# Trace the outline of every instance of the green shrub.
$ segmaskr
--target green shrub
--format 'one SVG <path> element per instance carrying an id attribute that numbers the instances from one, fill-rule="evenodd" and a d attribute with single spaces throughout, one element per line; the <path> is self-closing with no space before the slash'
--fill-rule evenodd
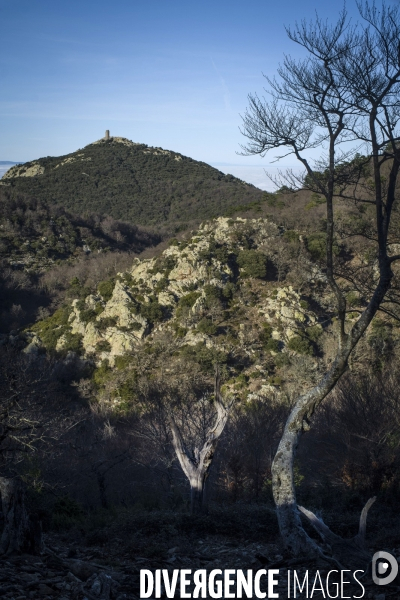
<path id="1" fill-rule="evenodd" d="M 130 301 L 128 304 L 128 306 L 129 310 L 132 314 L 137 315 L 140 313 L 140 305 L 139 303 Z M 137 295 L 136 297 L 137 301 L 139 298 Z"/>
<path id="2" fill-rule="evenodd" d="M 263 344 L 268 342 L 272 335 L 273 331 L 273 329 L 271 325 L 267 322 L 266 322 L 262 324 L 263 328 L 259 335 L 260 340 Z"/>
<path id="3" fill-rule="evenodd" d="M 192 291 L 180 298 L 176 311 L 176 316 L 179 318 L 184 314 L 188 312 L 188 309 L 192 308 L 196 301 L 201 295 L 201 292 Z"/>
<path id="4" fill-rule="evenodd" d="M 212 298 L 216 299 L 220 299 L 222 295 L 222 289 L 219 287 L 214 285 L 208 284 L 206 284 L 203 289 L 206 299 L 210 299 Z"/>
<path id="5" fill-rule="evenodd" d="M 98 287 L 98 291 L 99 293 L 105 301 L 107 301 L 111 299 L 115 285 L 115 281 L 113 280 L 110 280 L 99 283 Z"/>
<path id="6" fill-rule="evenodd" d="M 84 299 L 79 299 L 75 304 L 75 305 L 79 312 L 80 312 L 86 309 L 86 303 Z"/>
<path id="7" fill-rule="evenodd" d="M 228 282 L 222 289 L 222 294 L 224 299 L 227 300 L 231 300 L 235 294 L 236 288 L 235 284 L 231 282 Z"/>
<path id="8" fill-rule="evenodd" d="M 70 282 L 70 287 L 81 286 L 81 283 L 78 277 L 74 277 Z"/>
<path id="9" fill-rule="evenodd" d="M 358 292 L 352 291 L 348 293 L 346 297 L 347 305 L 350 307 L 354 307 L 359 305 L 360 304 L 360 300 Z"/>
<path id="10" fill-rule="evenodd" d="M 114 362 L 115 366 L 118 370 L 124 370 L 128 367 L 132 360 L 132 356 L 128 355 L 119 355 L 114 358 Z"/>
<path id="11" fill-rule="evenodd" d="M 326 232 L 315 232 L 306 237 L 306 243 L 307 249 L 314 260 L 325 260 L 326 256 Z M 333 254 L 338 255 L 339 253 L 339 248 L 336 242 L 333 242 Z"/>
<path id="12" fill-rule="evenodd" d="M 174 328 L 176 337 L 180 338 L 184 338 L 186 335 L 188 330 L 184 327 L 177 324 L 175 324 Z"/>
<path id="13" fill-rule="evenodd" d="M 98 313 L 93 309 L 86 309 L 80 311 L 80 320 L 84 323 L 88 323 L 94 321 L 96 318 Z"/>
<path id="14" fill-rule="evenodd" d="M 115 317 L 105 317 L 103 318 L 97 322 L 97 328 L 101 331 L 103 331 L 109 327 L 115 327 L 117 324 L 117 318 Z"/>
<path id="15" fill-rule="evenodd" d="M 235 380 L 235 388 L 238 389 L 243 389 L 248 386 L 247 385 L 249 381 L 249 376 L 245 374 L 242 373 L 238 375 Z"/>
<path id="16" fill-rule="evenodd" d="M 260 252 L 251 249 L 249 250 L 244 250 L 240 251 L 237 258 L 237 262 L 240 268 L 243 269 L 245 275 L 252 277 L 261 279 L 266 277 L 267 271 L 267 260 L 265 255 Z"/>
<path id="17" fill-rule="evenodd" d="M 158 281 L 155 287 L 155 292 L 158 293 L 164 290 L 168 287 L 169 281 L 167 277 L 164 277 Z"/>
<path id="18" fill-rule="evenodd" d="M 181 349 L 181 354 L 186 358 L 195 362 L 200 365 L 201 369 L 205 372 L 213 373 L 215 368 L 215 364 L 223 365 L 227 363 L 228 357 L 226 353 L 215 348 L 209 348 L 203 344 L 200 343 L 195 346 L 183 346 Z"/>
<path id="19" fill-rule="evenodd" d="M 201 296 L 201 293 L 194 291 L 187 293 L 186 295 L 181 297 L 178 304 L 179 307 L 187 307 L 191 308 L 195 303 L 197 299 Z"/>
<path id="20" fill-rule="evenodd" d="M 151 298 L 149 302 L 140 305 L 140 314 L 145 318 L 151 323 L 154 323 L 162 320 L 164 315 L 164 311 L 163 306 L 158 303 L 157 299 Z"/>
<path id="21" fill-rule="evenodd" d="M 272 338 L 273 329 L 269 323 L 265 322 L 263 325 L 263 330 L 259 333 L 259 338 L 263 345 L 263 348 L 268 351 L 279 352 L 280 350 L 280 344 L 278 340 Z"/>
<path id="22" fill-rule="evenodd" d="M 67 297 L 77 298 L 81 298 L 80 302 L 84 303 L 84 299 L 93 291 L 85 286 L 81 284 L 80 280 L 75 276 L 71 281 L 67 293 Z"/>
<path id="23" fill-rule="evenodd" d="M 125 274 L 124 272 L 123 279 L 122 277 L 124 283 L 130 287 L 132 287 L 133 286 L 135 282 L 131 274 L 126 272 Z"/>
<path id="24" fill-rule="evenodd" d="M 171 256 L 167 256 L 163 258 L 162 265 L 162 270 L 166 272 L 166 276 L 174 269 L 177 263 L 177 261 L 176 257 Z"/>
<path id="25" fill-rule="evenodd" d="M 149 273 L 152 274 L 164 273 L 164 276 L 167 278 L 170 272 L 176 265 L 177 261 L 176 257 L 172 256 L 162 256 L 157 258 L 155 262 L 153 268 L 149 269 Z"/>
<path id="26" fill-rule="evenodd" d="M 211 336 L 216 334 L 218 329 L 216 325 L 212 322 L 212 320 L 206 317 L 202 319 L 201 320 L 197 326 L 197 330 L 201 333 L 203 333 Z"/>
<path id="27" fill-rule="evenodd" d="M 136 383 L 137 375 L 135 371 L 129 371 L 127 378 L 123 382 L 118 388 L 117 395 L 123 404 L 118 408 L 122 409 L 128 409 L 130 404 L 132 406 L 132 401 L 135 397 L 137 392 L 137 387 Z"/>
<path id="28" fill-rule="evenodd" d="M 280 346 L 279 341 L 271 337 L 265 344 L 264 346 L 265 350 L 269 351 L 278 352 L 280 351 Z"/>
<path id="29" fill-rule="evenodd" d="M 99 352 L 109 352 L 111 349 L 111 345 L 109 341 L 105 340 L 100 340 L 102 341 L 97 342 L 96 347 L 96 351 Z"/>
<path id="30" fill-rule="evenodd" d="M 323 260 L 326 256 L 326 234 L 322 232 L 317 232 L 309 235 L 306 240 L 306 244 L 307 248 L 313 259 L 318 260 Z"/>
<path id="31" fill-rule="evenodd" d="M 92 378 L 97 387 L 101 387 L 105 383 L 112 373 L 109 363 L 107 359 L 102 361 L 100 366 L 93 371 Z"/>
<path id="32" fill-rule="evenodd" d="M 321 325 L 314 325 L 314 326 L 307 328 L 306 333 L 308 338 L 314 342 L 317 342 L 323 332 L 323 329 Z"/>
<path id="33" fill-rule="evenodd" d="M 289 242 L 291 243 L 299 241 L 299 233 L 294 230 L 286 230 L 283 235 L 284 239 Z"/>
<path id="34" fill-rule="evenodd" d="M 289 341 L 287 345 L 290 350 L 294 351 L 299 354 L 306 355 L 312 355 L 314 354 L 312 346 L 309 341 L 309 340 L 304 337 L 298 335 L 294 335 Z"/>
<path id="35" fill-rule="evenodd" d="M 74 334 L 67 330 L 64 335 L 65 339 L 65 343 L 62 350 L 64 352 L 70 352 L 68 351 L 75 352 L 76 354 L 80 354 L 83 352 L 83 348 L 82 341 L 83 337 L 81 334 L 77 333 Z"/>
<path id="36" fill-rule="evenodd" d="M 65 306 L 60 308 L 50 317 L 33 325 L 30 330 L 37 332 L 45 347 L 50 350 L 54 350 L 57 344 L 58 339 L 68 331 L 70 330 L 69 317 L 72 311 L 72 306 Z"/>
<path id="37" fill-rule="evenodd" d="M 210 243 L 208 248 L 200 250 L 199 254 L 199 258 L 205 261 L 210 265 L 213 259 L 225 264 L 229 262 L 232 255 L 227 248 L 226 245 L 220 244 L 212 240 Z"/>

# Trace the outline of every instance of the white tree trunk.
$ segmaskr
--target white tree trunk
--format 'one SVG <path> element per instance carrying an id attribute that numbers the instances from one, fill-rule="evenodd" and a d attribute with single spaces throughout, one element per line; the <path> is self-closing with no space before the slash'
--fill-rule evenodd
<path id="1" fill-rule="evenodd" d="M 218 369 L 217 369 L 215 381 L 215 405 L 217 412 L 216 420 L 214 426 L 207 432 L 205 441 L 201 450 L 195 448 L 192 456 L 188 451 L 184 442 L 181 432 L 174 419 L 172 414 L 169 415 L 169 421 L 171 429 L 174 448 L 181 466 L 190 483 L 191 491 L 191 514 L 203 512 L 205 508 L 205 486 L 218 442 L 228 420 L 230 410 L 232 406 L 232 402 L 226 406 L 223 401 L 220 392 L 220 378 Z"/>
<path id="2" fill-rule="evenodd" d="M 343 335 L 336 358 L 330 369 L 320 383 L 298 399 L 287 420 L 284 431 L 272 467 L 272 476 L 273 492 L 281 535 L 288 550 L 294 555 L 314 556 L 321 553 L 319 547 L 307 534 L 302 526 L 300 516 L 297 505 L 293 469 L 298 444 L 302 433 L 310 428 L 309 424 L 316 409 L 334 387 L 347 368 L 348 358 L 375 315 L 390 285 L 392 275 L 390 264 L 387 260 L 385 265 L 381 265 L 381 275 L 379 283 L 367 308 L 349 333 Z"/>

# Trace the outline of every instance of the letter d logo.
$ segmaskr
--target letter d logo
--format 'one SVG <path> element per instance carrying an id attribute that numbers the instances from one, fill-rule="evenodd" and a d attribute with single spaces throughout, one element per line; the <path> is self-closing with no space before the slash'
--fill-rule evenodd
<path id="1" fill-rule="evenodd" d="M 380 585 L 380 586 L 389 584 L 394 581 L 398 573 L 398 564 L 396 558 L 389 553 L 384 551 L 380 551 L 375 553 L 372 560 L 372 578 L 375 584 Z M 383 577 L 386 573 L 390 573 L 384 577 Z M 389 565 L 391 568 L 389 571 Z"/>

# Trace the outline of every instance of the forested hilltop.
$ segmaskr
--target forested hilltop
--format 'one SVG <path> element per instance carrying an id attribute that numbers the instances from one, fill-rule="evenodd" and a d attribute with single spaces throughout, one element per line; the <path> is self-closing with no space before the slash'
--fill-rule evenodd
<path id="1" fill-rule="evenodd" d="M 211 166 L 174 152 L 131 142 L 127 139 L 114 137 L 107 140 L 101 140 L 73 153 L 60 157 L 47 157 L 13 167 L 5 174 L 0 183 L 5 186 L 30 194 L 39 200 L 57 204 L 77 214 L 88 213 L 103 213 L 139 225 L 163 225 L 179 227 L 180 225 L 225 214 L 230 208 L 260 201 L 263 195 L 261 190 L 230 175 L 226 175 Z"/>

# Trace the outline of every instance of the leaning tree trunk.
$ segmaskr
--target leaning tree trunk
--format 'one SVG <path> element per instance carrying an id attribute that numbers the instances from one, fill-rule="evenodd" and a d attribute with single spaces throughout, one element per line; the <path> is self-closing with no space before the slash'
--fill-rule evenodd
<path id="1" fill-rule="evenodd" d="M 309 421 L 316 407 L 332 389 L 346 368 L 346 360 L 344 356 L 343 359 L 337 361 L 322 382 L 303 396 L 299 398 L 287 420 L 284 432 L 280 441 L 272 466 L 272 474 L 273 492 L 281 535 L 288 550 L 295 556 L 303 555 L 310 556 L 315 556 L 319 554 L 319 547 L 307 534 L 302 525 L 297 505 L 294 478 L 294 461 L 299 441 L 303 432 L 309 430 Z"/>
<path id="2" fill-rule="evenodd" d="M 4 526 L 0 541 L 0 554 L 9 554 L 14 552 L 21 553 L 39 554 L 42 549 L 41 528 L 39 522 L 29 516 L 25 504 L 25 494 L 23 485 L 20 480 L 0 477 L 0 490 L 2 509 L 4 521 Z"/>
<path id="3" fill-rule="evenodd" d="M 297 504 L 293 468 L 298 444 L 302 433 L 310 429 L 310 421 L 316 409 L 334 387 L 347 368 L 348 358 L 375 315 L 390 285 L 392 273 L 388 259 L 385 264 L 381 266 L 381 276 L 372 299 L 358 321 L 348 334 L 342 334 L 341 343 L 336 358 L 328 372 L 320 383 L 297 400 L 287 420 L 285 427 L 272 467 L 272 480 L 274 500 L 276 505 L 280 531 L 287 549 L 295 556 L 313 556 L 322 555 L 319 546 L 308 535 L 302 525 Z"/>

